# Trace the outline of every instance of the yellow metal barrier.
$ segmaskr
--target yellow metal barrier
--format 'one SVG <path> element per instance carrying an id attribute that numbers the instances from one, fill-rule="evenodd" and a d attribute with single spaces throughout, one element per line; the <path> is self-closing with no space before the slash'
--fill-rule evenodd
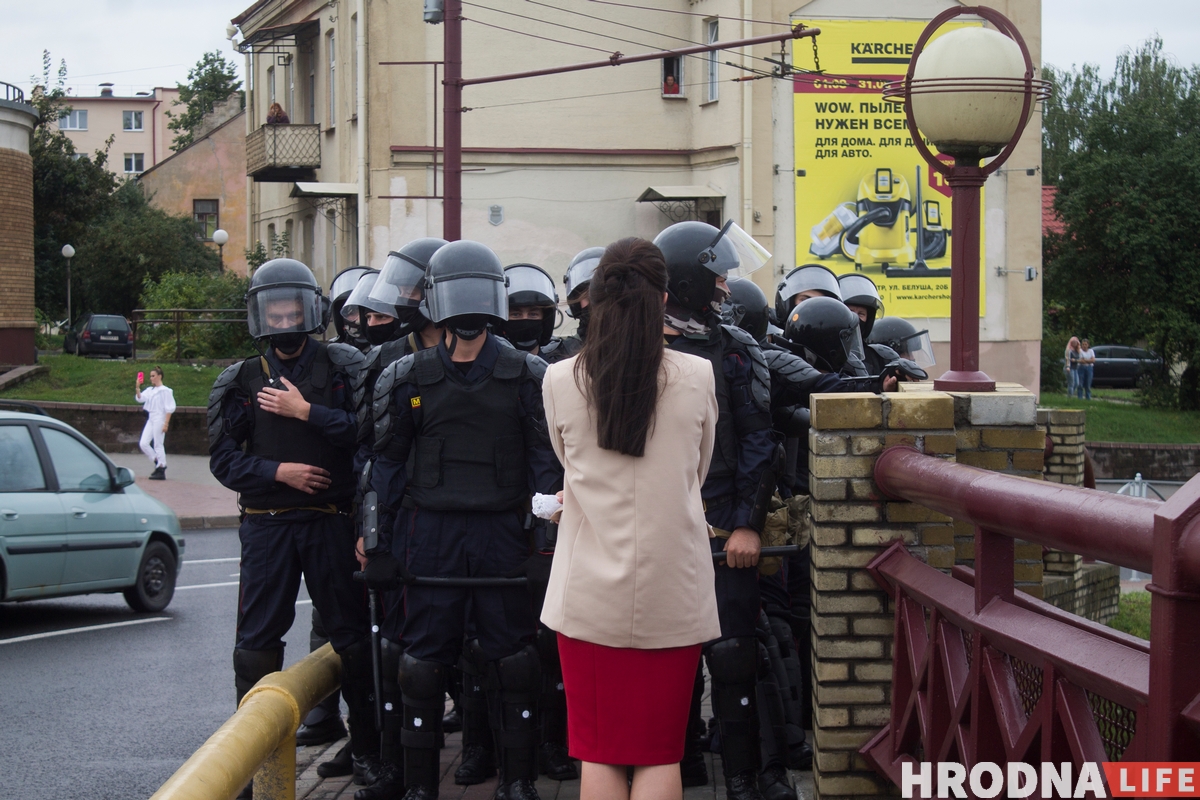
<path id="1" fill-rule="evenodd" d="M 319 702 L 338 688 L 340 679 L 340 658 L 327 643 L 290 668 L 264 677 L 244 697 L 236 713 L 201 746 L 153 796 L 150 800 L 232 800 L 253 776 L 255 800 L 295 800 L 296 750 L 295 733 L 303 717 Z"/>

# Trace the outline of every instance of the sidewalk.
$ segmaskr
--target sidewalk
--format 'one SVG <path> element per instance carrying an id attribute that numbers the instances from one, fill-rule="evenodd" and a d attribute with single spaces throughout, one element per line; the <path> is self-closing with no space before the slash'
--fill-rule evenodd
<path id="1" fill-rule="evenodd" d="M 182 529 L 195 529 L 238 526 L 237 494 L 223 486 L 210 474 L 208 457 L 202 456 L 168 455 L 167 480 L 151 482 L 148 478 L 154 467 L 143 454 L 109 453 L 109 457 L 117 466 L 129 468 L 135 473 L 138 488 L 171 508 L 179 519 Z"/>

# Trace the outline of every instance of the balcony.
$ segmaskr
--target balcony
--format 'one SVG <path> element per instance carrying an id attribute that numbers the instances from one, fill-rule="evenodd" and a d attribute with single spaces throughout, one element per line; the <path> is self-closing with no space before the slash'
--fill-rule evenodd
<path id="1" fill-rule="evenodd" d="M 247 175 L 259 182 L 315 181 L 316 171 L 321 165 L 320 126 L 315 124 L 268 124 L 259 128 L 246 137 Z"/>

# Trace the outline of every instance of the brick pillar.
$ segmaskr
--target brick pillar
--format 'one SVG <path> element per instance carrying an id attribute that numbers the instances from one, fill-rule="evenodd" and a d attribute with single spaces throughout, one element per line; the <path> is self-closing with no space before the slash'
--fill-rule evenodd
<path id="1" fill-rule="evenodd" d="M 0 295 L 0 362 L 8 364 L 33 364 L 36 360 L 34 298 L 34 257 L 33 164 L 30 155 L 30 136 L 38 115 L 33 107 L 26 104 L 0 99 L 0 221 L 0 285 L 5 289 Z"/>
<path id="2" fill-rule="evenodd" d="M 1053 445 L 1053 452 L 1045 464 L 1044 475 L 1045 480 L 1082 487 L 1084 479 L 1084 453 L 1086 410 L 1040 409 L 1038 413 L 1037 421 L 1041 426 L 1045 427 Z"/>
<path id="3" fill-rule="evenodd" d="M 893 540 L 901 539 L 917 559 L 948 572 L 957 562 L 973 563 L 973 538 L 966 549 L 952 520 L 914 503 L 888 501 L 880 495 L 873 479 L 874 460 L 885 447 L 905 443 L 931 455 L 1026 477 L 1040 477 L 1044 434 L 1035 428 L 1035 398 L 1016 385 L 1001 385 L 995 394 L 940 393 L 927 384 L 902 384 L 899 393 L 814 395 L 811 406 L 810 465 L 814 524 L 812 562 L 812 658 L 816 794 L 821 799 L 898 794 L 898 790 L 877 775 L 856 752 L 886 723 L 890 714 L 894 612 L 887 596 L 863 567 Z M 1041 548 L 1018 542 L 1014 574 L 1020 588 L 1041 596 Z"/>

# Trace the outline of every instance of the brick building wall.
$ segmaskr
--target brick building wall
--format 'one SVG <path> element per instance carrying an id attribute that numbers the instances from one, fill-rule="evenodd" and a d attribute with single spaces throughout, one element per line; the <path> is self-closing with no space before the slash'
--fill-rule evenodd
<path id="1" fill-rule="evenodd" d="M 0 364 L 33 364 L 35 359 L 34 266 L 33 165 L 29 153 L 0 147 L 0 229 L 0 285 L 5 289 L 0 295 Z"/>

